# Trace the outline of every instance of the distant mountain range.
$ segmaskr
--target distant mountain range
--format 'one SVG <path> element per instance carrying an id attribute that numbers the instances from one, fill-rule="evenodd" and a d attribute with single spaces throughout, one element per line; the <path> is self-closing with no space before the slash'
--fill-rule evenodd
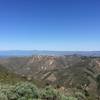
<path id="1" fill-rule="evenodd" d="M 52 55 L 57 56 L 70 55 L 76 55 L 89 56 L 100 56 L 100 51 L 52 51 L 38 50 L 10 50 L 6 51 L 0 51 L 0 57 L 4 57 L 13 56 L 25 56 L 38 55 L 46 55 L 51 56 L 49 55 L 54 56 Z"/>

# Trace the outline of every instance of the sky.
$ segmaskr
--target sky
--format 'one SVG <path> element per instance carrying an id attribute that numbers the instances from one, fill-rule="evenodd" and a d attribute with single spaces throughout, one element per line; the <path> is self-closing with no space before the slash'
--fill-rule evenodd
<path id="1" fill-rule="evenodd" d="M 0 50 L 45 50 L 64 51 L 99 51 L 100 49 L 100 0 L 0 0 Z"/>

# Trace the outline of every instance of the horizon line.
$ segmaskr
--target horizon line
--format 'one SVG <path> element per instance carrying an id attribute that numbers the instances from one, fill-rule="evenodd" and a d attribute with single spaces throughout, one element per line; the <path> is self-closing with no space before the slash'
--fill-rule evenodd
<path id="1" fill-rule="evenodd" d="M 32 49 L 34 50 L 28 49 L 30 50 L 22 49 L 18 49 L 14 50 L 0 50 L 0 52 L 5 51 L 46 51 L 50 52 L 48 51 L 53 52 L 100 52 L 100 50 L 38 50 Z"/>

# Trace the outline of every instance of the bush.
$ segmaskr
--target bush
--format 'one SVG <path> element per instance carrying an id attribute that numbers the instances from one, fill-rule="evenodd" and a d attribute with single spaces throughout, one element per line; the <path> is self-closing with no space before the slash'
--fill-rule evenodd
<path id="1" fill-rule="evenodd" d="M 7 96 L 3 93 L 1 91 L 0 93 L 0 100 L 8 100 Z"/>
<path id="2" fill-rule="evenodd" d="M 79 100 L 77 98 L 69 96 L 65 96 L 65 95 L 57 91 L 57 90 L 50 86 L 48 86 L 43 90 L 41 92 L 41 96 L 42 100 Z"/>
<path id="3" fill-rule="evenodd" d="M 54 99 L 55 97 L 55 100 L 57 99 L 58 93 L 56 90 L 57 89 L 52 88 L 54 87 L 48 86 L 46 88 L 42 90 L 40 94 L 41 94 L 41 98 L 44 99 Z"/>
<path id="4" fill-rule="evenodd" d="M 60 94 L 60 99 L 58 100 L 79 100 L 77 98 L 69 96 L 66 96 L 62 94 L 61 96 Z"/>
<path id="5" fill-rule="evenodd" d="M 75 92 L 75 96 L 79 99 L 77 100 L 86 100 L 86 97 L 83 93 L 79 92 Z"/>
<path id="6" fill-rule="evenodd" d="M 50 86 L 48 86 L 43 89 L 38 89 L 34 84 L 26 82 L 20 82 L 22 83 L 17 83 L 17 84 L 13 86 L 7 85 L 0 85 L 0 100 L 77 100 L 76 98 L 72 97 L 68 97 L 63 94 L 62 94 L 52 87 Z"/>
<path id="7" fill-rule="evenodd" d="M 22 82 L 15 85 L 16 86 L 11 86 L 7 85 L 6 87 L 6 85 L 2 85 L 2 87 L 0 84 L 0 96 L 0 100 L 32 100 L 34 98 L 38 98 L 39 96 L 38 88 L 34 85 L 30 83 L 26 82 L 24 82 L 26 83 Z M 1 99 L 2 98 L 7 98 L 5 99 Z"/>
<path id="8" fill-rule="evenodd" d="M 15 87 L 15 91 L 19 98 L 24 97 L 28 100 L 29 99 L 34 98 L 38 98 L 39 96 L 38 88 L 34 85 L 30 83 L 25 82 L 27 83 L 18 83 Z M 23 98 L 22 100 L 24 100 Z"/>

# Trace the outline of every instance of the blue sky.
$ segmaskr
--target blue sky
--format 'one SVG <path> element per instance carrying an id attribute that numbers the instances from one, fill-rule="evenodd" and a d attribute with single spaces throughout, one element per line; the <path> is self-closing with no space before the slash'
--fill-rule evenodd
<path id="1" fill-rule="evenodd" d="M 53 50 L 74 51 L 83 51 L 92 50 L 90 51 L 96 50 L 100 50 L 100 0 L 0 0 L 0 50 Z"/>

